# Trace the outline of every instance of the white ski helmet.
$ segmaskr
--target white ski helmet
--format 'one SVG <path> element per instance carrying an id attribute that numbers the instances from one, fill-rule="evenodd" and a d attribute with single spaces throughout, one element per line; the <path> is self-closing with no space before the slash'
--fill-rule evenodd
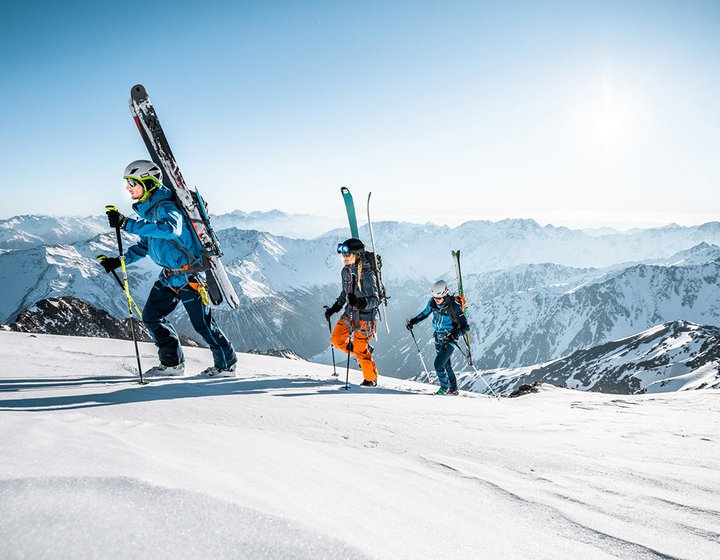
<path id="1" fill-rule="evenodd" d="M 444 280 L 439 280 L 432 285 L 431 292 L 433 298 L 441 298 L 446 296 L 449 292 L 447 284 Z"/>
<path id="2" fill-rule="evenodd" d="M 162 171 L 158 165 L 151 161 L 147 160 L 137 160 L 130 163 L 125 169 L 123 179 L 132 179 L 141 183 L 144 188 L 144 194 L 140 201 L 143 202 L 150 196 L 150 194 L 160 187 L 163 178 Z"/>
<path id="3" fill-rule="evenodd" d="M 127 179 L 131 178 L 142 182 L 147 187 L 152 187 L 162 183 L 162 172 L 159 166 L 152 161 L 144 160 L 137 160 L 130 163 L 125 169 L 123 178 Z M 151 185 L 147 185 L 148 179 Z"/>

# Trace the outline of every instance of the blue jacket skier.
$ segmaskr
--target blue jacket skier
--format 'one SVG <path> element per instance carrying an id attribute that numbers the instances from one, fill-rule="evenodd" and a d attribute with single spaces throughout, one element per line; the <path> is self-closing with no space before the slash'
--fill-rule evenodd
<path id="1" fill-rule="evenodd" d="M 436 393 L 443 395 L 455 395 L 459 394 L 456 377 L 452 368 L 451 356 L 459 338 L 470 330 L 461 305 L 457 302 L 455 297 L 449 295 L 447 284 L 444 280 L 440 280 L 432 286 L 431 297 L 425 308 L 416 316 L 407 321 L 406 326 L 408 330 L 412 330 L 413 326 L 427 318 L 431 313 L 433 314 L 432 325 L 437 353 L 434 366 L 441 387 Z"/>
<path id="2" fill-rule="evenodd" d="M 160 365 L 151 368 L 146 375 L 184 375 L 184 355 L 176 330 L 166 318 L 182 302 L 196 331 L 207 343 L 213 354 L 214 364 L 201 373 L 211 376 L 234 376 L 237 359 L 233 346 L 216 323 L 212 315 L 207 296 L 198 240 L 189 223 L 175 203 L 173 193 L 162 185 L 162 171 L 153 161 L 137 160 L 128 165 L 125 170 L 126 188 L 135 202 L 132 206 L 140 219 L 128 218 L 116 210 L 108 210 L 107 215 L 111 227 L 117 227 L 140 237 L 140 241 L 127 250 L 125 258 L 126 266 L 148 255 L 162 270 L 149 295 L 143 311 L 143 321 L 153 338 L 158 350 Z M 112 257 L 100 261 L 108 273 L 121 265 L 118 257 Z"/>

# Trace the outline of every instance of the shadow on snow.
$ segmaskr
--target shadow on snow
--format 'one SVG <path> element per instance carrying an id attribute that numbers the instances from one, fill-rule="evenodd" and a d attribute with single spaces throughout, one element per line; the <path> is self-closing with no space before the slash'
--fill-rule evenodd
<path id="1" fill-rule="evenodd" d="M 370 393 L 408 395 L 419 394 L 415 392 L 382 388 L 366 388 L 351 384 L 349 391 L 342 390 L 345 384 L 333 379 L 325 380 L 302 377 L 275 377 L 266 379 L 251 378 L 189 379 L 156 378 L 147 385 L 141 386 L 135 383 L 131 386 L 103 392 L 57 395 L 0 400 L 0 410 L 14 410 L 30 412 L 69 410 L 156 401 L 214 396 L 262 394 L 275 391 L 279 397 L 296 397 L 341 394 L 356 395 Z M 132 383 L 136 378 L 112 376 L 90 376 L 82 378 L 24 379 L 5 379 L 0 382 L 0 392 L 17 392 L 25 390 L 37 390 L 98 385 L 113 388 L 120 384 Z M 293 392 L 284 392 L 289 389 Z"/>

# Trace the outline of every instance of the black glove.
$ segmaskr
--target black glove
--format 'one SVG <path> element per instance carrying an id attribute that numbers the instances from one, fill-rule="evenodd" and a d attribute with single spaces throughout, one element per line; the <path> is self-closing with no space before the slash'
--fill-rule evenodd
<path id="1" fill-rule="evenodd" d="M 450 332 L 448 336 L 449 340 L 455 342 L 458 340 L 459 336 L 459 331 L 457 327 L 454 327 Z"/>
<path id="2" fill-rule="evenodd" d="M 116 210 L 107 210 L 106 213 L 108 218 L 109 224 L 111 228 L 117 228 L 124 229 L 127 222 L 128 218 L 118 211 Z"/>
<path id="3" fill-rule="evenodd" d="M 100 263 L 103 267 L 108 274 L 121 266 L 121 260 L 117 257 L 108 257 L 104 255 L 99 255 L 97 258 Z"/>
<path id="4" fill-rule="evenodd" d="M 365 309 L 367 305 L 367 299 L 364 297 L 358 297 L 353 293 L 349 293 L 347 297 L 349 303 L 351 307 L 356 307 L 359 311 Z"/>
<path id="5" fill-rule="evenodd" d="M 325 306 L 325 312 L 324 314 L 327 321 L 329 321 L 332 315 L 339 311 L 342 307 L 342 306 L 337 304 L 337 301 L 333 306 L 329 307 Z"/>
<path id="6" fill-rule="evenodd" d="M 406 321 L 406 329 L 410 331 L 412 331 L 412 330 L 414 326 L 418 322 L 415 318 L 411 318 Z"/>

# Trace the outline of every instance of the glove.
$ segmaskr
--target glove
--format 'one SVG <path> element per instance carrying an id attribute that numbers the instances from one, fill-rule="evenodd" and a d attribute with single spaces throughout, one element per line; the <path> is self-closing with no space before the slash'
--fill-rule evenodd
<path id="1" fill-rule="evenodd" d="M 459 336 L 459 330 L 455 326 L 450 332 L 448 336 L 449 340 L 456 342 L 458 340 Z"/>
<path id="2" fill-rule="evenodd" d="M 324 315 L 325 315 L 326 320 L 329 321 L 332 315 L 339 311 L 340 310 L 342 306 L 338 305 L 337 301 L 333 306 L 329 307 L 326 306 Z"/>
<path id="3" fill-rule="evenodd" d="M 416 323 L 417 325 L 417 321 L 415 318 L 411 318 L 406 321 L 406 329 L 410 331 L 412 331 L 413 328 Z"/>
<path id="4" fill-rule="evenodd" d="M 109 273 L 121 266 L 121 260 L 117 257 L 108 257 L 104 255 L 99 255 L 97 258 L 107 273 Z"/>
<path id="5" fill-rule="evenodd" d="M 107 210 L 106 213 L 108 217 L 109 224 L 111 228 L 117 228 L 124 229 L 127 222 L 128 218 L 118 211 L 116 210 Z"/>
<path id="6" fill-rule="evenodd" d="M 359 310 L 362 310 L 366 308 L 367 302 L 366 298 L 362 297 L 358 298 L 354 293 L 349 293 L 347 297 L 349 303 L 351 307 L 355 307 Z"/>

